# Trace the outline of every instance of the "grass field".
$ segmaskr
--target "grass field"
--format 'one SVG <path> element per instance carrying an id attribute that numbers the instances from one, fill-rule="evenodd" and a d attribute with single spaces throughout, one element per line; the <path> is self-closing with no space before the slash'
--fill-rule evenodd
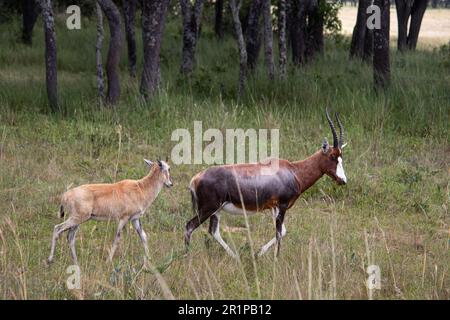
<path id="1" fill-rule="evenodd" d="M 116 110 L 98 109 L 96 102 L 94 46 L 95 24 L 84 19 L 82 31 L 67 31 L 61 18 L 57 24 L 59 87 L 62 113 L 53 116 L 46 111 L 43 35 L 40 27 L 35 32 L 34 46 L 29 48 L 17 43 L 20 22 L 18 17 L 15 23 L 0 26 L 0 299 L 154 299 L 171 297 L 193 299 L 271 298 L 280 299 L 427 299 L 450 299 L 450 291 L 449 141 L 450 79 L 449 49 L 429 49 L 401 55 L 392 49 L 392 83 L 389 91 L 377 95 L 372 91 L 372 66 L 348 59 L 348 39 L 340 44 L 326 38 L 326 54 L 309 65 L 290 72 L 286 81 L 269 82 L 262 66 L 250 81 L 246 93 L 239 105 L 235 101 L 239 59 L 232 37 L 217 41 L 208 27 L 204 27 L 198 50 L 198 67 L 190 80 L 178 76 L 181 46 L 180 23 L 169 22 L 164 40 L 162 92 L 147 105 L 138 97 L 136 81 L 128 77 L 125 50 L 122 62 L 122 99 Z M 155 159 L 169 154 L 175 142 L 170 141 L 171 132 L 179 127 L 193 130 L 193 120 L 203 120 L 203 128 L 280 128 L 280 157 L 292 160 L 303 159 L 320 148 L 324 136 L 332 138 L 323 113 L 325 105 L 339 111 L 345 124 L 348 140 L 344 163 L 349 183 L 341 188 L 325 177 L 303 195 L 286 215 L 287 236 L 283 239 L 280 257 L 276 261 L 272 250 L 255 262 L 250 254 L 252 243 L 256 250 L 275 234 L 270 213 L 249 217 L 249 231 L 243 218 L 223 217 L 222 228 L 225 240 L 240 252 L 240 261 L 232 260 L 208 234 L 206 224 L 194 232 L 191 253 L 182 257 L 184 225 L 192 216 L 188 184 L 191 177 L 207 165 L 172 165 L 173 189 L 164 189 L 143 219 L 143 228 L 147 231 L 153 264 L 159 266 L 169 290 L 163 290 L 155 275 L 142 269 L 142 247 L 132 227 L 127 227 L 113 264 L 105 262 L 116 228 L 115 223 L 87 222 L 81 227 L 76 239 L 82 278 L 81 290 L 68 290 L 66 269 L 71 263 L 65 236 L 60 239 L 54 264 L 48 268 L 44 262 L 49 252 L 53 226 L 61 222 L 57 215 L 59 196 L 69 187 L 92 182 L 112 182 L 127 178 L 140 178 L 147 172 L 142 158 Z M 381 290 L 368 291 L 366 267 L 373 264 L 381 269 Z"/>

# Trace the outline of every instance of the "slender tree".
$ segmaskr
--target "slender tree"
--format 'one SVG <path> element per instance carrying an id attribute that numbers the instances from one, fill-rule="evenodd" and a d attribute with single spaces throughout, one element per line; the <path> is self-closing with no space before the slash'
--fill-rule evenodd
<path id="1" fill-rule="evenodd" d="M 106 65 L 106 72 L 108 84 L 106 103 L 110 105 L 114 105 L 118 103 L 120 96 L 120 86 L 119 69 L 120 55 L 122 43 L 121 24 L 120 13 L 117 7 L 112 0 L 97 0 L 108 21 L 110 33 L 110 40 Z"/>
<path id="2" fill-rule="evenodd" d="M 278 34 L 279 56 L 279 66 L 280 78 L 284 80 L 286 73 L 287 50 L 286 39 L 286 0 L 278 0 Z"/>
<path id="3" fill-rule="evenodd" d="M 372 62 L 373 50 L 373 30 L 368 28 L 366 24 L 366 27 L 364 39 L 363 60 L 363 61 L 368 63 Z M 371 12 L 366 12 L 366 22 L 372 14 Z M 369 1 L 372 2 L 372 0 Z"/>
<path id="4" fill-rule="evenodd" d="M 290 22 L 289 31 L 290 35 L 289 35 L 292 52 L 292 58 L 294 65 L 300 65 L 305 62 L 306 44 L 306 39 L 307 35 L 306 31 L 307 21 L 306 23 L 307 10 L 310 0 L 292 0 L 290 7 L 289 18 Z"/>
<path id="5" fill-rule="evenodd" d="M 365 45 L 366 35 L 369 29 L 368 29 L 366 24 L 368 16 L 367 12 L 367 8 L 371 5 L 372 0 L 358 0 L 358 7 L 356 23 L 353 30 L 352 38 L 350 48 L 350 57 L 352 58 L 354 57 L 363 58 Z"/>
<path id="6" fill-rule="evenodd" d="M 44 27 L 45 39 L 45 51 L 46 73 L 46 78 L 47 94 L 49 102 L 50 109 L 54 112 L 58 111 L 57 79 L 57 55 L 56 36 L 53 11 L 52 4 L 51 0 L 39 0 L 39 5 L 41 9 Z"/>
<path id="7" fill-rule="evenodd" d="M 273 54 L 273 34 L 272 27 L 271 4 L 271 0 L 263 0 L 263 4 L 264 38 L 264 43 L 265 61 L 268 71 L 269 80 L 273 80 L 275 75 L 275 70 Z"/>
<path id="8" fill-rule="evenodd" d="M 424 14 L 427 8 L 428 0 L 415 0 L 411 10 L 411 20 L 409 33 L 407 39 L 408 50 L 415 50 L 417 46 L 418 38 Z"/>
<path id="9" fill-rule="evenodd" d="M 325 12 L 324 8 L 325 0 L 293 0 L 289 5 L 288 21 L 290 21 L 289 26 L 289 37 L 292 50 L 292 58 L 295 65 L 300 65 L 307 62 L 317 54 L 322 54 L 324 46 L 324 16 Z"/>
<path id="10" fill-rule="evenodd" d="M 243 35 L 242 26 L 240 20 L 239 13 L 241 6 L 242 0 L 237 4 L 235 0 L 230 0 L 229 4 L 235 30 L 238 45 L 239 57 L 239 75 L 238 94 L 238 98 L 242 97 L 245 87 L 245 83 L 247 75 L 247 53 Z"/>
<path id="11" fill-rule="evenodd" d="M 35 23 L 37 19 L 38 13 L 38 9 L 36 5 L 36 0 L 22 0 L 22 40 L 24 44 L 31 45 L 32 43 L 32 34 Z"/>
<path id="12" fill-rule="evenodd" d="M 249 70 L 254 70 L 258 64 L 258 60 L 261 46 L 261 18 L 262 4 L 264 0 L 253 0 L 250 6 L 248 15 L 246 31 L 246 38 L 247 66 Z"/>
<path id="13" fill-rule="evenodd" d="M 137 61 L 136 52 L 135 27 L 136 4 L 136 0 L 123 0 L 124 15 L 124 19 L 126 38 L 128 51 L 128 55 L 129 73 L 132 78 L 136 78 L 136 59 Z"/>
<path id="14" fill-rule="evenodd" d="M 160 55 L 163 31 L 165 23 L 166 13 L 169 2 L 169 0 L 141 0 L 142 8 L 142 28 L 144 52 L 144 67 L 142 75 L 140 89 L 141 93 L 145 99 L 148 99 L 155 93 L 159 86 L 161 74 L 160 67 Z"/>
<path id="15" fill-rule="evenodd" d="M 215 3 L 215 23 L 214 28 L 217 38 L 222 39 L 223 37 L 223 0 L 216 0 Z"/>
<path id="16" fill-rule="evenodd" d="M 197 0 L 193 3 L 189 0 L 180 0 L 180 4 L 182 13 L 183 25 L 183 40 L 182 53 L 181 72 L 184 74 L 188 74 L 192 72 L 194 68 L 195 58 L 195 51 L 198 38 L 202 7 L 203 7 L 203 0 Z"/>
<path id="17" fill-rule="evenodd" d="M 403 51 L 406 49 L 415 50 L 417 43 L 422 20 L 426 9 L 427 8 L 428 0 L 395 0 L 396 8 L 397 12 L 398 28 L 398 35 L 397 46 L 399 51 Z M 408 23 L 410 20 L 410 26 L 408 32 Z"/>
<path id="18" fill-rule="evenodd" d="M 102 10 L 98 2 L 96 2 L 97 27 L 96 51 L 96 58 L 97 80 L 97 84 L 99 100 L 99 104 L 102 105 L 104 100 L 104 78 L 103 73 L 102 54 L 101 49 L 102 51 L 102 45 L 104 36 L 103 21 L 103 17 Z"/>
<path id="19" fill-rule="evenodd" d="M 380 28 L 375 28 L 374 31 L 373 65 L 374 73 L 374 84 L 376 89 L 385 88 L 389 85 L 390 77 L 390 67 L 389 44 L 390 18 L 390 0 L 375 0 L 373 5 L 377 5 L 380 9 Z"/>
<path id="20" fill-rule="evenodd" d="M 308 22 L 306 31 L 308 35 L 307 40 L 306 54 L 309 60 L 317 54 L 322 54 L 324 46 L 324 13 L 322 9 L 323 3 L 326 0 L 314 0 L 309 2 L 309 7 L 307 11 L 307 20 Z"/>

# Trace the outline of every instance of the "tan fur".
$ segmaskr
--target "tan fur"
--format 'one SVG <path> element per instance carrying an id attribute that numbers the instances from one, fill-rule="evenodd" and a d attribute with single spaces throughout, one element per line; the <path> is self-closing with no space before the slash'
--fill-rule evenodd
<path id="1" fill-rule="evenodd" d="M 156 165 L 147 176 L 139 180 L 123 180 L 119 182 L 111 184 L 87 184 L 71 189 L 62 195 L 61 203 L 67 213 L 80 224 L 88 219 L 103 220 L 108 220 L 113 219 L 117 220 L 124 219 L 130 219 L 136 215 L 144 212 L 156 198 L 162 187 L 164 182 L 164 177 Z"/>

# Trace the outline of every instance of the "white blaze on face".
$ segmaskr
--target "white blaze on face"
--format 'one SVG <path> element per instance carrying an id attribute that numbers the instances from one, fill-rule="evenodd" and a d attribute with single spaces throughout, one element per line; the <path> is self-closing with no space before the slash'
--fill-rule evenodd
<path id="1" fill-rule="evenodd" d="M 343 166 L 343 162 L 342 157 L 338 157 L 338 162 L 336 170 L 336 176 L 342 180 L 342 181 L 346 183 L 347 181 L 347 179 L 344 170 Z"/>

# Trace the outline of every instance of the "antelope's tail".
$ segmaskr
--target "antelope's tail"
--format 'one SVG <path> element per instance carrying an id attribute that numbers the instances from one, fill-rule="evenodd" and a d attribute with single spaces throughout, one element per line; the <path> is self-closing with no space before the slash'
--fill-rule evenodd
<path id="1" fill-rule="evenodd" d="M 195 190 L 191 189 L 190 188 L 192 204 L 192 208 L 194 215 L 197 215 L 198 209 L 198 199 Z"/>

